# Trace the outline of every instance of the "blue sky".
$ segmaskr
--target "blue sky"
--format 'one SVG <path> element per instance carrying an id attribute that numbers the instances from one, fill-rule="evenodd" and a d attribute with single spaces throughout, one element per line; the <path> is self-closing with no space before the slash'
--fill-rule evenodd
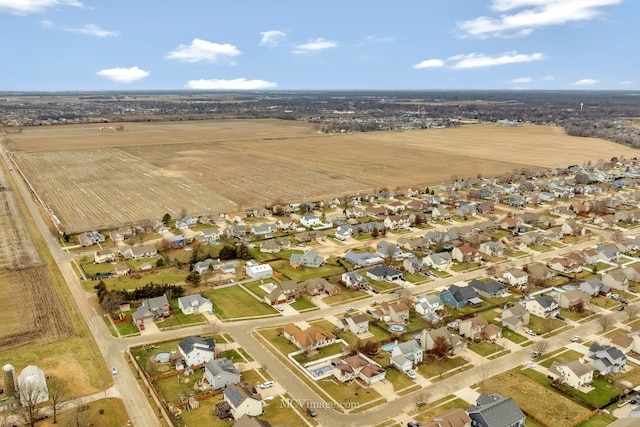
<path id="1" fill-rule="evenodd" d="M 133 90 L 240 90 L 330 90 L 365 89 L 398 90 L 459 89 L 561 89 L 640 90 L 640 54 L 637 19 L 640 15 L 640 0 L 407 0 L 394 2 L 375 0 L 272 1 L 262 0 L 186 0 L 181 2 L 165 0 L 0 0 L 0 42 L 4 49 L 0 73 L 0 91 Z"/>

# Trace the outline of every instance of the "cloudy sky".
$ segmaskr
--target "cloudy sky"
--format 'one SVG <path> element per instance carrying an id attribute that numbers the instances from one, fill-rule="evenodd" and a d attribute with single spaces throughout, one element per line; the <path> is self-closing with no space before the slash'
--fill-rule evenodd
<path id="1" fill-rule="evenodd" d="M 377 0 L 270 1 L 262 0 L 215 1 L 211 0 L 0 0 L 0 43 L 4 50 L 0 72 L 0 91 L 117 90 L 226 90 L 457 89 L 557 89 L 640 90 L 640 56 L 638 23 L 640 0 L 405 0 L 396 2 Z"/>

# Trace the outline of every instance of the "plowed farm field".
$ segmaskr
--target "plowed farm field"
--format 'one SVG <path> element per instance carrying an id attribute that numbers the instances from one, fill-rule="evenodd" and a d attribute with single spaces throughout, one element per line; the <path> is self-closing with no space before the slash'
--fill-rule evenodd
<path id="1" fill-rule="evenodd" d="M 0 293 L 3 297 L 3 303 L 0 312 L 0 349 L 5 350 L 29 344 L 42 344 L 54 342 L 72 336 L 73 328 L 54 284 L 52 276 L 39 256 L 30 233 L 24 221 L 14 192 L 8 183 L 4 168 L 0 168 Z"/>
<path id="2" fill-rule="evenodd" d="M 460 178 L 497 175 L 517 169 L 565 166 L 619 156 L 634 157 L 639 151 L 602 140 L 566 136 L 561 128 L 539 126 L 505 127 L 477 125 L 446 129 L 326 135 L 315 132 L 312 125 L 302 122 L 271 120 L 227 120 L 215 121 L 149 123 L 125 123 L 123 132 L 100 130 L 100 125 L 83 125 L 25 128 L 21 134 L 14 135 L 7 147 L 30 184 L 56 215 L 67 232 L 103 229 L 145 219 L 160 219 L 166 212 L 177 217 L 183 210 L 193 215 L 214 214 L 260 206 L 278 199 L 290 202 L 312 200 L 371 191 L 375 188 L 405 186 L 420 187 L 448 181 L 454 175 Z"/>

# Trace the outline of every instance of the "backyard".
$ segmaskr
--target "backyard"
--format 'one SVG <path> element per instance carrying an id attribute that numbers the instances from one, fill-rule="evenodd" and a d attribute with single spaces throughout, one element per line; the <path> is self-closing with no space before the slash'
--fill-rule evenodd
<path id="1" fill-rule="evenodd" d="M 205 298 L 215 301 L 213 308 L 215 314 L 222 319 L 231 319 L 258 316 L 262 316 L 279 315 L 278 311 L 274 308 L 258 300 L 238 286 L 232 286 L 219 289 L 212 289 L 203 293 Z"/>

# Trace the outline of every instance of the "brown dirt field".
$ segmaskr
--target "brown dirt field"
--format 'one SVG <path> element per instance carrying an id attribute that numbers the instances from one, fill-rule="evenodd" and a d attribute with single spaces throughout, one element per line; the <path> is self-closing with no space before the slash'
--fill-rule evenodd
<path id="1" fill-rule="evenodd" d="M 506 397 L 512 397 L 520 408 L 537 416 L 551 426 L 560 427 L 571 426 L 573 420 L 586 414 L 589 410 L 553 391 L 522 375 L 512 372 L 506 372 L 488 380 L 484 392 L 489 394 L 496 393 Z"/>
<path id="2" fill-rule="evenodd" d="M 460 178 L 474 178 L 478 175 L 494 176 L 517 169 L 563 166 L 619 156 L 637 157 L 637 150 L 601 140 L 566 136 L 561 128 L 540 126 L 504 127 L 489 125 L 477 125 L 446 129 L 326 135 L 315 133 L 311 124 L 276 120 L 229 120 L 223 121 L 144 123 L 124 123 L 125 131 L 99 131 L 99 125 L 88 125 L 27 128 L 19 135 L 13 135 L 8 147 L 13 150 L 16 161 L 40 195 L 52 208 L 68 232 L 106 228 L 143 219 L 158 219 L 167 212 L 176 217 L 184 207 L 192 215 L 217 213 L 260 206 L 278 199 L 286 201 L 317 200 L 340 195 L 371 191 L 375 188 L 405 186 L 421 187 L 447 181 L 454 175 Z"/>
<path id="3" fill-rule="evenodd" d="M 22 215 L 16 196 L 9 184 L 3 166 L 0 170 L 0 203 L 0 293 L 6 302 L 0 311 L 0 349 L 10 349 L 29 344 L 44 344 L 60 340 L 73 335 L 73 327 L 65 311 L 60 297 L 55 287 L 51 274 L 40 258 Z"/>

